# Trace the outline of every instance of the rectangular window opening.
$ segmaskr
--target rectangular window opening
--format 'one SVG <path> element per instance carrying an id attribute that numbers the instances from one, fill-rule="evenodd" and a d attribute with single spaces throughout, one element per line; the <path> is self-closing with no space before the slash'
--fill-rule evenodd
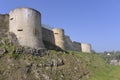
<path id="1" fill-rule="evenodd" d="M 55 33 L 53 34 L 57 34 L 59 33 Z"/>
<path id="2" fill-rule="evenodd" d="M 19 29 L 16 31 L 23 31 L 23 29 Z"/>

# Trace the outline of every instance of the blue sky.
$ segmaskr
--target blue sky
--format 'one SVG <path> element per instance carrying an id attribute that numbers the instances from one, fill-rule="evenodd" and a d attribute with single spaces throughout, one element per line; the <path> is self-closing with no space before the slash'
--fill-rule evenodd
<path id="1" fill-rule="evenodd" d="M 1 0 L 0 3 L 0 13 L 4 14 L 5 13 L 9 13 L 9 11 L 18 7 L 30 7 L 35 9 L 41 12 L 42 16 L 42 23 L 45 24 L 55 27 L 61 28 L 65 29 L 65 33 L 70 36 L 72 40 L 85 43 L 91 43 L 94 50 L 98 52 L 105 51 L 120 50 L 120 0 Z"/>

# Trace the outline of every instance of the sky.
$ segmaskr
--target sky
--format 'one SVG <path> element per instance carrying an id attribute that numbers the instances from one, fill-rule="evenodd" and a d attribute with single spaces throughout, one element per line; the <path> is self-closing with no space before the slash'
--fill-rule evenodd
<path id="1" fill-rule="evenodd" d="M 44 24 L 49 25 L 53 27 L 62 28 L 65 30 L 65 34 L 70 36 L 73 41 L 77 41 L 83 43 L 90 43 L 92 46 L 93 50 L 97 51 L 95 52 L 112 51 L 120 51 L 120 0 L 1 0 L 0 3 L 0 13 L 3 14 L 8 13 L 12 10 L 16 8 L 23 7 L 28 7 L 33 8 L 37 10 L 41 13 L 42 17 L 42 24 Z"/>

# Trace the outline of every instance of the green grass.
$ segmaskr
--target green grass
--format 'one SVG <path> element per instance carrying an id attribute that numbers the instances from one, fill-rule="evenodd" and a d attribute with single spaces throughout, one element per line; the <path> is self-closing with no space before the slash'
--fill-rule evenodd
<path id="1" fill-rule="evenodd" d="M 52 80 L 89 80 L 120 80 L 120 66 L 114 66 L 110 65 L 99 55 L 91 53 L 84 53 L 72 51 L 66 51 L 69 53 L 65 53 L 52 50 L 49 51 L 49 54 L 42 57 L 38 56 L 34 56 L 30 54 L 16 54 L 15 51 L 16 47 L 12 45 L 7 44 L 5 45 L 0 45 L 0 48 L 6 48 L 8 52 L 3 54 L 0 54 L 0 80 L 7 80 L 10 78 L 14 80 L 17 80 L 18 78 L 21 80 L 45 80 L 44 76 L 48 77 Z M 45 65 L 48 65 L 52 63 L 53 62 L 58 63 L 61 61 L 59 60 L 63 60 L 64 61 L 64 65 L 58 66 L 51 66 L 45 67 Z M 39 79 L 35 77 L 38 75 Z M 26 79 L 22 77 L 26 76 Z M 4 75 L 5 74 L 7 75 Z M 12 76 L 9 76 L 10 75 Z"/>
<path id="2" fill-rule="evenodd" d="M 108 62 L 103 59 L 103 58 L 96 54 L 85 53 L 75 52 L 69 52 L 75 55 L 77 55 L 77 59 L 78 57 L 82 62 L 83 60 L 84 65 L 86 65 L 86 67 L 89 71 L 89 79 L 86 80 L 120 80 L 120 66 L 114 66 L 107 63 Z"/>

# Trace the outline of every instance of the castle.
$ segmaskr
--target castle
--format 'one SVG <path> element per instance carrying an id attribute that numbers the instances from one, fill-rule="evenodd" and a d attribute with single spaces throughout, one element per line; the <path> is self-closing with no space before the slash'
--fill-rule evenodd
<path id="1" fill-rule="evenodd" d="M 18 8 L 13 10 L 8 14 L 1 14 L 0 17 L 0 36 L 3 37 L 7 36 L 8 34 L 8 32 L 13 33 L 15 34 L 19 44 L 22 46 L 24 46 L 33 48 L 46 49 L 44 48 L 52 49 L 56 49 L 54 48 L 58 47 L 64 50 L 68 50 L 84 52 L 89 52 L 90 54 L 91 50 L 91 45 L 89 44 L 76 42 L 72 42 L 69 36 L 65 35 L 64 30 L 59 28 L 54 28 L 51 30 L 44 27 L 45 26 L 41 24 L 41 15 L 39 11 L 38 13 L 38 11 L 31 8 Z"/>

